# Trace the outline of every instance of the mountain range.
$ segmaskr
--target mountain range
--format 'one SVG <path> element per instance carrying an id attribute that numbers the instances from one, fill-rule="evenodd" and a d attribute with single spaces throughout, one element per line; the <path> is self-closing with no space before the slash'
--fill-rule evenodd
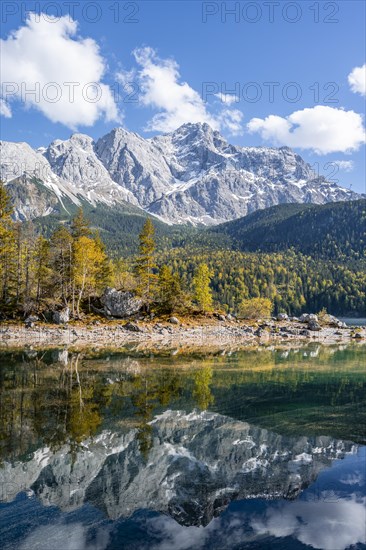
<path id="1" fill-rule="evenodd" d="M 231 501 L 256 498 L 277 499 L 294 499 L 336 460 L 357 452 L 357 444 L 325 436 L 309 437 L 304 436 L 288 437 L 216 413 L 195 411 L 189 412 L 168 410 L 150 421 L 152 443 L 146 458 L 141 451 L 137 428 L 116 432 L 104 431 L 94 438 L 82 442 L 73 457 L 67 444 L 54 451 L 47 447 L 39 448 L 28 461 L 4 462 L 2 470 L 2 484 L 10 493 L 4 492 L 3 500 L 10 501 L 15 497 L 14 492 L 27 491 L 29 497 L 35 495 L 44 506 L 58 506 L 62 511 L 69 512 L 89 503 L 102 510 L 106 517 L 113 519 L 132 516 L 137 510 L 148 509 L 167 514 L 183 525 L 205 526 L 224 510 Z"/>
<path id="2" fill-rule="evenodd" d="M 49 146 L 34 150 L 28 143 L 0 142 L 0 177 L 7 185 L 14 202 L 16 219 L 27 220 L 59 213 L 69 213 L 73 206 L 87 205 L 138 214 L 148 213 L 169 224 L 215 225 L 242 217 L 257 210 L 284 203 L 302 203 L 323 204 L 336 201 L 358 200 L 361 196 L 316 174 L 308 163 L 288 147 L 273 148 L 263 147 L 242 147 L 229 144 L 220 134 L 205 123 L 187 123 L 173 132 L 147 139 L 121 128 L 116 128 L 96 141 L 87 135 L 73 134 L 67 141 L 55 140 Z"/>

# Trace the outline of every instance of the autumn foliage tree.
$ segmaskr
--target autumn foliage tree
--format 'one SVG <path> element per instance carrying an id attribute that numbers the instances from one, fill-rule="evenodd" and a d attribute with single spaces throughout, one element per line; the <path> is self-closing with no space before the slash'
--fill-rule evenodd
<path id="1" fill-rule="evenodd" d="M 246 319 L 250 319 L 267 318 L 271 315 L 273 308 L 273 304 L 271 300 L 267 298 L 255 297 L 257 298 L 245 299 L 240 304 L 239 312 L 240 316 Z"/>
<path id="2" fill-rule="evenodd" d="M 98 292 L 105 285 L 104 272 L 106 267 L 107 259 L 103 245 L 99 239 L 94 238 L 82 235 L 74 239 L 73 245 L 72 270 L 72 309 L 73 313 L 80 317 L 80 307 L 82 300 L 86 297 L 90 300 L 91 295 Z"/>
<path id="3" fill-rule="evenodd" d="M 71 224 L 71 230 L 61 224 L 48 239 L 36 233 L 33 223 L 22 224 L 14 222 L 11 217 L 13 212 L 10 199 L 4 185 L 0 185 L 0 287 L 2 304 L 10 304 L 15 312 L 15 307 L 26 314 L 30 312 L 55 307 L 60 304 L 71 308 L 74 315 L 80 316 L 82 301 L 102 291 L 108 283 L 111 273 L 110 262 L 106 254 L 104 245 L 99 235 L 93 233 L 81 209 L 77 213 Z"/>
<path id="4" fill-rule="evenodd" d="M 200 308 L 202 312 L 207 312 L 211 310 L 213 305 L 213 301 L 211 287 L 210 289 L 211 273 L 209 268 L 206 264 L 202 263 L 198 265 L 198 267 L 193 278 L 194 298 Z"/>
<path id="5" fill-rule="evenodd" d="M 158 305 L 162 313 L 168 313 L 168 314 L 179 311 L 184 308 L 185 302 L 185 297 L 181 286 L 181 282 L 178 274 L 173 274 L 171 267 L 164 265 L 160 268 L 158 282 L 158 292 L 157 299 Z"/>
<path id="6" fill-rule="evenodd" d="M 128 291 L 132 291 L 136 289 L 136 280 L 128 262 L 123 258 L 118 258 L 112 261 L 111 270 L 111 277 L 113 286 L 120 290 Z"/>
<path id="7" fill-rule="evenodd" d="M 0 289 L 1 293 L 0 297 L 2 302 L 6 303 L 11 296 L 11 289 L 15 286 L 16 276 L 16 251 L 15 230 L 14 223 L 11 218 L 13 211 L 11 201 L 4 184 L 0 181 Z"/>
<path id="8" fill-rule="evenodd" d="M 90 225 L 80 208 L 71 223 L 67 220 L 61 221 L 49 238 L 50 225 L 43 225 L 39 220 L 23 222 L 16 220 L 7 186 L 0 182 L 0 314 L 4 317 L 26 316 L 33 312 L 46 314 L 60 307 L 69 307 L 76 317 L 92 305 L 92 299 L 99 296 L 106 286 L 114 285 L 118 290 L 133 291 L 143 297 L 145 304 L 157 313 L 189 312 L 192 300 L 200 311 L 209 312 L 215 302 L 224 310 L 248 318 L 264 318 L 283 310 L 295 316 L 305 311 L 318 311 L 323 308 L 335 315 L 350 311 L 365 316 L 365 294 L 366 276 L 363 231 L 365 216 L 365 201 L 353 201 L 355 206 L 341 206 L 339 217 L 343 227 L 350 216 L 345 236 L 337 230 L 324 241 L 331 252 L 328 258 L 323 240 L 315 250 L 318 256 L 306 255 L 292 248 L 275 252 L 246 252 L 213 243 L 207 231 L 203 232 L 205 246 L 197 246 L 192 232 L 192 241 L 185 236 L 183 240 L 172 231 L 172 236 L 159 239 L 159 252 L 156 251 L 155 231 L 152 219 L 147 219 L 140 233 L 138 256 L 128 258 L 108 257 L 102 238 Z"/>

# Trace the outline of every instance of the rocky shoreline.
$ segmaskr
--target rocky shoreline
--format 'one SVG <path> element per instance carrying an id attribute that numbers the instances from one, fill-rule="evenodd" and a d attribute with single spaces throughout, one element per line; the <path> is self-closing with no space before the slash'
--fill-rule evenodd
<path id="1" fill-rule="evenodd" d="M 148 347 L 212 347 L 232 345 L 239 347 L 260 343 L 315 342 L 330 344 L 355 340 L 363 341 L 366 337 L 366 327 L 348 327 L 335 318 L 331 318 L 327 323 L 320 323 L 314 314 L 299 319 L 282 316 L 265 321 L 247 322 L 233 318 L 232 316 L 217 315 L 207 318 L 181 321 L 175 317 L 160 321 L 150 320 L 118 321 L 103 322 L 96 320 L 87 323 L 75 322 L 63 325 L 58 325 L 36 322 L 26 324 L 3 322 L 0 326 L 0 348 L 18 348 L 27 346 L 38 347 L 46 347 L 62 345 L 70 345 L 80 347 L 119 347 L 132 343 Z"/>

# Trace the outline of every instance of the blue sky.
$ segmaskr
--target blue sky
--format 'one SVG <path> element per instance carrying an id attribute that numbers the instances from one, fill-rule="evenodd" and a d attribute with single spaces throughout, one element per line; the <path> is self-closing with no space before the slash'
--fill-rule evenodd
<path id="1" fill-rule="evenodd" d="M 6 2 L 1 3 L 2 33 L 2 96 L 1 139 L 26 142 L 35 147 L 46 145 L 55 138 L 67 139 L 75 130 L 97 138 L 119 124 L 148 137 L 174 128 L 185 122 L 206 121 L 218 129 L 230 142 L 241 145 L 290 145 L 322 174 L 353 190 L 365 192 L 365 148 L 364 141 L 365 85 L 365 3 L 361 1 L 331 2 L 202 2 L 196 1 L 168 2 L 57 2 Z M 64 82 L 79 83 L 74 89 L 74 102 L 70 103 L 71 87 Z M 35 95 L 24 93 L 37 86 Z"/>

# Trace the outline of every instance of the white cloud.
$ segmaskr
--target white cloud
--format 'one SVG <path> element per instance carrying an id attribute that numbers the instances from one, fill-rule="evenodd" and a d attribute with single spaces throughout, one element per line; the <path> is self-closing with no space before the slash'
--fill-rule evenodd
<path id="1" fill-rule="evenodd" d="M 338 494 L 333 495 L 336 500 L 329 501 L 326 494 L 321 492 L 319 501 L 309 500 L 301 500 L 289 502 L 270 502 L 261 513 L 247 513 L 246 508 L 238 512 L 234 512 L 215 518 L 205 527 L 188 527 L 180 525 L 172 518 L 168 516 L 159 516 L 146 520 L 146 525 L 149 536 L 160 541 L 155 544 L 147 543 L 145 547 L 154 550 L 167 550 L 171 548 L 178 550 L 186 550 L 191 547 L 199 549 L 213 546 L 219 548 L 234 548 L 253 542 L 268 544 L 268 536 L 279 538 L 290 537 L 316 549 L 329 550 L 343 550 L 359 543 L 364 545 L 366 541 L 365 522 L 365 498 L 360 498 L 351 493 L 347 498 L 340 498 Z"/>
<path id="2" fill-rule="evenodd" d="M 174 59 L 160 59 L 151 47 L 136 49 L 133 53 L 139 68 L 135 73 L 135 77 L 140 89 L 140 100 L 142 105 L 159 110 L 147 124 L 145 130 L 153 131 L 171 132 L 183 124 L 187 123 L 206 122 L 215 130 L 226 129 L 229 133 L 238 134 L 242 131 L 241 121 L 243 116 L 239 110 L 232 110 L 227 106 L 221 112 L 214 114 L 209 112 L 205 103 L 199 93 L 190 86 L 187 82 L 181 81 L 179 66 Z M 117 76 L 119 82 L 126 83 L 134 73 L 130 71 L 121 71 Z M 227 100 L 225 104 L 230 106 L 231 100 Z"/>
<path id="3" fill-rule="evenodd" d="M 347 475 L 340 479 L 340 482 L 346 485 L 360 485 L 362 484 L 364 480 L 364 476 L 361 472 L 357 471 L 353 473 L 347 474 Z"/>
<path id="4" fill-rule="evenodd" d="M 206 122 L 218 130 L 218 122 L 209 114 L 203 101 L 199 94 L 185 82 L 180 82 L 179 65 L 172 59 L 159 59 L 152 48 L 144 47 L 133 52 L 137 63 L 141 68 L 138 74 L 141 92 L 140 98 L 143 105 L 153 107 L 160 110 L 148 123 L 146 129 L 167 132 L 173 131 L 182 124 L 189 122 Z"/>
<path id="5" fill-rule="evenodd" d="M 6 118 L 10 118 L 12 117 L 12 113 L 9 105 L 1 98 L 0 99 L 0 115 L 4 116 Z"/>
<path id="6" fill-rule="evenodd" d="M 232 103 L 238 102 L 238 100 L 237 96 L 232 94 L 228 94 L 220 92 L 220 93 L 214 95 L 222 102 L 228 105 L 234 104 Z"/>
<path id="7" fill-rule="evenodd" d="M 354 162 L 351 160 L 334 160 L 336 161 L 332 161 L 331 164 L 333 163 L 337 164 L 339 169 L 343 171 L 348 172 L 352 171 L 354 168 Z"/>
<path id="8" fill-rule="evenodd" d="M 173 548 L 176 550 L 189 550 L 193 548 L 202 548 L 209 533 L 209 529 L 205 529 L 202 527 L 198 528 L 194 526 L 183 526 L 179 524 L 170 517 L 161 515 L 152 520 L 148 520 L 147 524 L 150 531 L 154 534 L 158 534 L 162 541 L 156 545 L 150 544 L 150 550 L 169 550 Z"/>
<path id="9" fill-rule="evenodd" d="M 359 67 L 355 67 L 348 76 L 348 81 L 352 91 L 360 94 L 366 96 L 366 62 L 363 66 Z"/>
<path id="10" fill-rule="evenodd" d="M 124 86 L 130 85 L 135 83 L 137 76 L 137 72 L 134 68 L 130 70 L 121 70 L 118 72 L 116 74 L 117 81 Z"/>
<path id="11" fill-rule="evenodd" d="M 82 549 L 95 550 L 103 550 L 108 547 L 109 539 L 109 532 L 108 527 L 98 528 L 95 541 L 88 540 L 88 527 L 79 522 L 67 523 L 57 521 L 48 525 L 41 525 L 31 532 L 26 537 L 19 545 L 19 550 L 30 550 L 36 548 L 39 550 L 48 550 L 51 548 L 54 550 L 78 550 Z"/>
<path id="12" fill-rule="evenodd" d="M 2 93 L 4 100 L 21 99 L 27 107 L 35 107 L 53 122 L 59 122 L 73 129 L 80 125 L 93 125 L 102 115 L 108 120 L 118 120 L 117 108 L 110 88 L 101 82 L 107 65 L 100 54 L 98 45 L 93 39 L 77 37 L 77 23 L 68 17 L 53 19 L 49 16 L 45 17 L 37 17 L 34 13 L 30 13 L 24 26 L 9 35 L 7 39 L 0 41 L 1 53 L 1 65 Z M 5 83 L 13 83 L 7 87 Z"/>
<path id="13" fill-rule="evenodd" d="M 243 132 L 243 127 L 242 122 L 243 118 L 243 114 L 240 110 L 234 109 L 230 109 L 226 108 L 218 116 L 219 123 L 222 129 L 227 129 L 231 135 L 241 135 Z"/>
<path id="14" fill-rule="evenodd" d="M 361 502 L 353 498 L 339 500 L 335 502 L 327 502 L 323 501 L 315 502 L 300 501 L 295 503 L 287 503 L 281 506 L 271 507 L 266 511 L 266 516 L 253 519 L 251 523 L 253 529 L 259 535 L 269 534 L 276 537 L 293 536 L 303 543 L 317 549 L 328 550 L 344 550 L 353 545 L 366 542 L 365 521 L 365 499 Z"/>
<path id="15" fill-rule="evenodd" d="M 324 154 L 334 152 L 348 152 L 359 149 L 360 145 L 365 142 L 365 131 L 362 116 L 354 111 L 348 111 L 331 107 L 318 105 L 312 108 L 307 108 L 293 113 L 285 118 L 274 115 L 270 115 L 264 119 L 256 118 L 251 119 L 247 126 L 250 133 L 259 133 L 263 139 L 272 141 L 277 144 L 312 150 L 318 154 Z"/>

